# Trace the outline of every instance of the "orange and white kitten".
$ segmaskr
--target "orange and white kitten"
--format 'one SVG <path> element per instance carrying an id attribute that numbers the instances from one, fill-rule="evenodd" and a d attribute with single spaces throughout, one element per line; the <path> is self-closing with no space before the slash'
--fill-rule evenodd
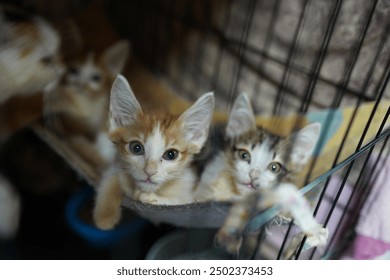
<path id="1" fill-rule="evenodd" d="M 0 7 L 0 142 L 15 130 L 28 124 L 41 113 L 41 105 L 35 110 L 35 103 L 31 111 L 31 103 L 19 103 L 15 98 L 34 97 L 38 92 L 47 91 L 54 87 L 59 81 L 64 70 L 60 55 L 60 36 L 50 24 L 40 17 L 28 15 L 15 9 Z M 18 228 L 21 203 L 19 197 L 8 180 L 0 174 L 0 238 L 9 238 L 16 234 Z M 8 100 L 17 106 L 8 106 Z M 25 110 L 19 106 L 30 106 Z M 37 96 L 38 104 L 41 99 Z"/>
<path id="2" fill-rule="evenodd" d="M 197 201 L 214 200 L 237 200 L 257 189 L 272 189 L 281 182 L 291 182 L 296 174 L 300 172 L 307 163 L 315 147 L 320 134 L 321 127 L 319 123 L 313 123 L 286 137 L 280 137 L 272 134 L 260 127 L 256 126 L 255 116 L 248 98 L 245 94 L 241 94 L 237 98 L 230 112 L 224 135 L 220 136 L 220 141 L 224 143 L 214 157 L 206 166 L 197 189 L 196 196 Z"/>
<path id="3" fill-rule="evenodd" d="M 52 88 L 57 84 L 63 73 L 64 69 L 60 56 L 60 37 L 57 31 L 46 21 L 42 17 L 26 15 L 13 10 L 10 11 L 1 7 L 0 8 L 0 104 L 10 98 L 16 95 L 29 95 L 44 90 L 48 90 Z"/>
<path id="4" fill-rule="evenodd" d="M 72 60 L 68 64 L 68 69 L 63 81 L 52 93 L 47 101 L 47 114 L 50 127 L 58 133 L 66 136 L 68 140 L 75 141 L 76 146 L 80 147 L 81 152 L 88 158 L 94 157 L 86 147 L 91 145 L 91 142 L 95 144 L 103 157 L 108 161 L 112 160 L 114 150 L 111 141 L 108 140 L 107 131 L 108 108 L 110 88 L 117 75 L 122 71 L 126 63 L 129 53 L 129 42 L 122 40 L 109 47 L 100 54 L 89 52 L 85 55 Z M 95 163 L 100 160 L 98 158 L 91 162 Z"/>
<path id="5" fill-rule="evenodd" d="M 121 202 L 123 194 L 145 203 L 170 205 L 175 204 L 184 204 L 193 202 L 193 189 L 197 181 L 196 170 L 192 167 L 193 157 L 200 152 L 208 136 L 209 127 L 211 122 L 214 109 L 214 93 L 207 93 L 200 97 L 193 105 L 180 115 L 175 115 L 165 112 L 144 112 L 132 91 L 126 79 L 122 76 L 118 76 L 112 87 L 110 105 L 110 137 L 117 147 L 116 165 L 106 172 L 97 191 L 96 205 L 94 211 L 94 219 L 97 226 L 102 229 L 110 229 L 119 221 L 121 213 Z"/>

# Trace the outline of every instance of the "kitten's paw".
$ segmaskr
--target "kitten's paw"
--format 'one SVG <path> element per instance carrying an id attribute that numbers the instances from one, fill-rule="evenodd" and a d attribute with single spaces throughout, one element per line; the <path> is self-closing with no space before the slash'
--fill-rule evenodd
<path id="1" fill-rule="evenodd" d="M 235 228 L 226 227 L 222 227 L 217 233 L 215 237 L 215 240 L 217 244 L 224 247 L 228 252 L 233 254 L 238 253 L 242 243 L 242 236 L 240 232 Z"/>
<path id="2" fill-rule="evenodd" d="M 309 248 L 314 247 L 325 245 L 328 239 L 329 233 L 328 228 L 318 227 L 312 233 L 307 235 L 307 239 L 305 245 L 305 250 L 307 245 Z"/>
<path id="3" fill-rule="evenodd" d="M 120 209 L 114 208 L 107 208 L 101 209 L 97 207 L 94 211 L 93 216 L 94 222 L 96 226 L 100 229 L 104 230 L 108 230 L 113 229 L 115 225 L 119 222 L 121 216 L 121 212 Z"/>
<path id="4" fill-rule="evenodd" d="M 327 228 L 323 228 L 322 226 L 319 226 L 310 233 L 306 234 L 306 240 L 303 247 L 303 251 L 310 249 L 310 248 L 322 246 L 326 244 L 329 234 L 329 232 Z M 305 236 L 305 234 L 301 232 L 293 238 L 290 245 L 287 249 L 285 254 L 286 258 L 290 259 L 294 257 L 296 252 Z"/>
<path id="5" fill-rule="evenodd" d="M 157 195 L 155 193 L 151 192 L 152 193 L 143 192 L 138 196 L 138 200 L 144 203 L 153 204 L 159 204 L 159 200 Z"/>

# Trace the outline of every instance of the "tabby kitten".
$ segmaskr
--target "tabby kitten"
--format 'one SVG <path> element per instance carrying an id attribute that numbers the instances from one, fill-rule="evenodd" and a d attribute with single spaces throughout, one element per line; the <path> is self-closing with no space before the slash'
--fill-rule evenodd
<path id="1" fill-rule="evenodd" d="M 7 9 L 0 7 L 0 104 L 15 95 L 29 95 L 44 90 L 48 90 L 52 88 L 57 84 L 63 73 L 64 69 L 60 56 L 60 37 L 57 31 L 46 21 L 40 17 L 27 15 L 13 9 Z"/>
<path id="2" fill-rule="evenodd" d="M 230 113 L 225 131 L 225 145 L 206 167 L 202 175 L 196 194 L 197 201 L 212 200 L 230 200 L 239 199 L 244 195 L 252 192 L 257 189 L 270 189 L 276 186 L 281 182 L 290 182 L 295 174 L 299 173 L 308 161 L 314 149 L 320 134 L 320 123 L 311 124 L 285 138 L 272 135 L 264 129 L 256 126 L 255 117 L 248 98 L 244 93 L 237 97 Z"/>
<path id="3" fill-rule="evenodd" d="M 144 112 L 124 77 L 118 76 L 112 87 L 110 105 L 110 137 L 117 147 L 117 165 L 113 165 L 105 174 L 97 192 L 96 205 L 94 211 L 94 219 L 97 226 L 103 229 L 110 229 L 120 220 L 120 206 L 122 198 L 122 192 L 136 200 L 153 204 L 183 204 L 193 202 L 193 189 L 197 179 L 196 173 L 191 164 L 194 155 L 200 152 L 207 138 L 214 107 L 214 93 L 208 93 L 199 98 L 192 106 L 180 115 L 172 115 L 166 112 Z"/>

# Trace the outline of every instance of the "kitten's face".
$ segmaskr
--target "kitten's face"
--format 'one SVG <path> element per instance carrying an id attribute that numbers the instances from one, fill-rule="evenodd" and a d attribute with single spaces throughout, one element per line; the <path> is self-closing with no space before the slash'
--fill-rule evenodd
<path id="1" fill-rule="evenodd" d="M 122 132 L 121 139 L 122 141 L 119 143 L 122 168 L 131 176 L 142 191 L 153 192 L 166 182 L 180 178 L 191 160 L 193 155 L 197 150 L 188 144 L 181 128 L 182 125 L 179 119 L 168 115 L 139 115 L 134 123 Z"/>
<path id="2" fill-rule="evenodd" d="M 105 126 L 107 119 L 107 113 L 110 88 L 118 73 L 122 71 L 128 56 L 129 50 L 129 45 L 127 41 L 119 41 L 105 50 L 102 54 L 96 55 L 91 52 L 73 59 L 67 63 L 67 72 L 61 84 L 56 90 L 52 92 L 53 101 L 48 105 L 53 107 L 53 103 L 58 104 L 60 108 L 64 109 L 68 114 L 83 120 L 83 122 L 88 123 L 93 129 L 98 130 L 104 125 Z"/>
<path id="3" fill-rule="evenodd" d="M 145 114 L 142 110 L 125 79 L 120 76 L 115 82 L 111 92 L 110 115 L 110 132 L 111 138 L 117 145 L 119 150 L 121 169 L 129 175 L 143 192 L 155 192 L 161 185 L 180 178 L 188 168 L 194 154 L 198 153 L 206 140 L 214 106 L 214 99 L 211 93 L 203 95 L 195 104 L 178 117 L 165 113 L 160 114 L 156 113 Z"/>
<path id="4" fill-rule="evenodd" d="M 98 64 L 93 53 L 90 53 L 85 57 L 79 60 L 70 63 L 66 76 L 66 83 L 74 86 L 84 90 L 97 91 L 101 90 L 105 83 L 107 79 L 104 72 Z"/>
<path id="5" fill-rule="evenodd" d="M 235 139 L 230 151 L 234 174 L 238 188 L 244 192 L 260 188 L 269 188 L 275 186 L 288 172 L 287 168 L 284 161 L 285 157 L 284 153 L 285 141 L 271 135 L 259 128 L 259 129 L 251 131 Z"/>
<path id="6" fill-rule="evenodd" d="M 1 45 L 0 54 L 0 67 L 2 71 L 3 80 L 1 80 L 6 92 L 9 85 L 8 90 L 20 94 L 32 93 L 43 90 L 49 90 L 57 84 L 64 71 L 64 67 L 61 60 L 59 51 L 60 45 L 60 39 L 58 34 L 47 22 L 40 18 L 35 18 L 19 23 L 5 22 L 0 31 L 6 33 L 6 35 Z"/>
<path id="7" fill-rule="evenodd" d="M 226 131 L 226 135 L 231 144 L 226 152 L 230 161 L 230 166 L 235 177 L 238 189 L 242 192 L 247 192 L 256 189 L 266 189 L 274 187 L 290 174 L 294 174 L 300 172 L 302 168 L 308 161 L 314 149 L 318 139 L 320 131 L 320 125 L 316 123 L 307 126 L 286 138 L 282 138 L 275 136 L 260 128 L 256 127 L 255 118 L 251 107 L 249 101 L 243 93 L 237 99 L 230 114 Z"/>
<path id="8" fill-rule="evenodd" d="M 127 41 L 123 40 L 116 43 L 108 48 L 101 54 L 97 55 L 91 52 L 84 56 L 70 62 L 68 68 L 65 79 L 66 84 L 77 88 L 82 92 L 99 92 L 108 93 L 112 83 L 116 77 L 124 68 L 129 52 L 129 45 Z"/>

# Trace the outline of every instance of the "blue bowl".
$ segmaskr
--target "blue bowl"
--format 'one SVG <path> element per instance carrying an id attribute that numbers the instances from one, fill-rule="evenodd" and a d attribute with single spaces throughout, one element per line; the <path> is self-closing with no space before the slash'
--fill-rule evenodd
<path id="1" fill-rule="evenodd" d="M 94 197 L 94 191 L 91 187 L 86 187 L 74 194 L 67 203 L 65 211 L 65 217 L 68 224 L 74 232 L 93 246 L 102 248 L 109 247 L 127 237 L 136 235 L 138 233 L 148 224 L 147 220 L 138 217 L 134 218 L 131 222 L 118 225 L 115 229 L 109 230 L 101 230 L 94 226 L 82 220 L 79 215 L 80 209 L 89 201 Z"/>

